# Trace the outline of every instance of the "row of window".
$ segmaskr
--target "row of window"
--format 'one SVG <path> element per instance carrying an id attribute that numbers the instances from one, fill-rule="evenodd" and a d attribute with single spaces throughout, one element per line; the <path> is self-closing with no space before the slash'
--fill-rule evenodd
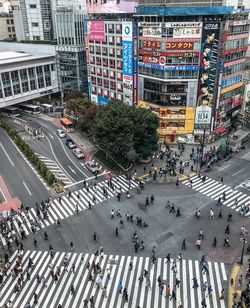
<path id="1" fill-rule="evenodd" d="M 8 27 L 7 30 L 8 28 L 8 32 L 15 32 L 15 27 Z"/>
<path id="2" fill-rule="evenodd" d="M 101 44 L 105 45 L 109 44 L 110 45 L 114 45 L 121 46 L 122 42 L 121 44 L 121 37 L 109 36 L 105 35 L 105 40 L 102 42 L 95 41 L 91 40 L 89 40 L 90 45 L 91 44 L 95 43 L 96 44 Z"/>
<path id="3" fill-rule="evenodd" d="M 227 40 L 225 45 L 225 49 L 227 50 L 239 48 L 243 46 L 247 46 L 248 42 L 248 38 L 240 38 L 242 39 Z"/>
<path id="4" fill-rule="evenodd" d="M 115 24 L 117 25 L 111 24 L 105 24 L 105 32 L 108 33 L 106 32 L 110 33 L 115 34 L 113 33 L 120 34 L 122 33 L 122 25 L 120 24 Z"/>
<path id="5" fill-rule="evenodd" d="M 155 77 L 163 79 L 197 79 L 198 77 L 198 71 L 184 71 L 180 70 L 172 71 L 162 71 L 154 69 L 142 67 L 139 67 L 139 73 L 144 75 L 149 76 Z"/>
<path id="6" fill-rule="evenodd" d="M 121 57 L 122 55 L 122 49 L 120 48 L 116 48 L 110 47 L 110 48 L 103 46 L 95 46 L 95 48 L 92 44 L 89 48 L 90 54 L 104 55 L 115 56 Z"/>
<path id="7" fill-rule="evenodd" d="M 246 51 L 239 51 L 241 52 L 237 52 L 230 54 L 225 55 L 224 60 L 225 63 L 228 62 L 240 59 L 245 58 L 246 54 Z"/>
<path id="8" fill-rule="evenodd" d="M 231 97 L 236 95 L 242 93 L 242 88 L 240 87 L 231 91 L 229 91 L 225 93 L 220 96 L 220 101 L 222 101 L 228 98 L 232 98 Z"/>
<path id="9" fill-rule="evenodd" d="M 109 97 L 113 100 L 115 99 L 123 101 L 123 95 L 119 93 L 111 92 L 113 91 L 104 90 L 100 88 L 98 88 L 94 86 L 92 86 L 91 91 L 92 94 L 102 96 L 109 98 Z"/>
<path id="10" fill-rule="evenodd" d="M 95 85 L 98 85 L 99 87 L 103 87 L 102 86 L 109 89 L 109 88 L 113 90 L 116 90 L 122 92 L 123 90 L 123 83 L 120 83 L 106 80 L 106 79 L 91 77 L 91 83 Z"/>
<path id="11" fill-rule="evenodd" d="M 122 80 L 123 77 L 122 72 L 116 72 L 111 70 L 99 68 L 100 67 L 94 68 L 96 67 L 91 67 L 91 75 L 95 75 L 102 76 L 108 78 Z"/>
<path id="12" fill-rule="evenodd" d="M 105 67 L 109 67 L 113 68 L 122 69 L 122 61 L 120 60 L 116 60 L 104 58 L 98 57 L 94 58 L 96 57 L 91 56 L 90 59 L 90 64 L 96 64 L 101 66 L 101 65 Z"/>
<path id="13" fill-rule="evenodd" d="M 228 29 L 228 33 L 226 34 L 230 35 L 241 34 L 248 33 L 249 29 L 249 25 L 241 25 L 237 26 L 229 26 Z"/>
<path id="14" fill-rule="evenodd" d="M 237 63 L 239 64 L 235 64 L 227 67 L 224 67 L 223 74 L 225 76 L 235 73 L 239 72 L 243 70 L 244 70 L 244 68 L 245 64 L 243 63 Z"/>
<path id="15" fill-rule="evenodd" d="M 14 19 L 6 19 L 6 21 L 7 25 L 11 25 L 9 24 L 13 25 L 14 23 Z"/>

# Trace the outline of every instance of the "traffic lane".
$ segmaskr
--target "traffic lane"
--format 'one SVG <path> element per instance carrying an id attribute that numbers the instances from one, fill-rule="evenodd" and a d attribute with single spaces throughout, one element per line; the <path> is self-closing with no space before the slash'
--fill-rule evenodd
<path id="1" fill-rule="evenodd" d="M 1 161 L 1 173 L 13 197 L 18 197 L 22 203 L 33 205 L 36 201 L 40 200 L 40 201 L 48 197 L 51 193 L 44 185 L 38 177 L 27 163 L 20 154 L 15 146 L 9 138 L 1 128 L 0 133 L 0 139 L 1 147 L 0 145 Z M 3 148 L 5 149 L 6 153 L 4 152 Z M 7 152 L 8 156 L 5 156 Z M 10 159 L 12 162 L 11 164 Z"/>
<path id="2" fill-rule="evenodd" d="M 40 118 L 35 119 L 42 127 L 43 132 L 46 136 L 50 146 L 53 157 L 61 166 L 75 181 L 79 181 L 90 176 L 91 173 L 87 172 L 82 166 L 83 160 L 78 161 L 78 159 L 74 155 L 71 150 L 67 147 L 65 143 L 66 139 L 71 137 L 66 135 L 66 138 L 60 138 L 56 133 L 57 126 L 55 126 L 52 122 L 46 121 Z M 28 119 L 33 117 L 27 117 Z"/>

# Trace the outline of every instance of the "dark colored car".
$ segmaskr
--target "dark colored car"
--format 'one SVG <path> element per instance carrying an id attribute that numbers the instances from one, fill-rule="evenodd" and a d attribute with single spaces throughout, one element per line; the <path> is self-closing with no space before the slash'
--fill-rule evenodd
<path id="1" fill-rule="evenodd" d="M 71 149 L 77 148 L 76 147 L 76 146 L 72 140 L 71 139 L 67 139 L 65 143 L 66 143 L 67 146 Z"/>

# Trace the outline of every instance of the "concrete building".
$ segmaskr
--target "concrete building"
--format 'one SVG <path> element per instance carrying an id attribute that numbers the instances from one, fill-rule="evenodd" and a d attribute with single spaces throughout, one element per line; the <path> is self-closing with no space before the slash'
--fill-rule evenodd
<path id="1" fill-rule="evenodd" d="M 50 55 L 33 55 L 26 53 L 5 51 L 7 52 L 0 52 L 0 108 L 23 102 L 43 96 L 58 92 L 58 87 L 57 76 L 55 66 L 55 57 Z"/>
<path id="2" fill-rule="evenodd" d="M 54 19 L 55 23 L 57 44 L 56 48 L 57 62 L 57 68 L 61 93 L 64 93 L 71 90 L 75 90 L 83 92 L 87 92 L 87 69 L 84 36 L 84 22 L 86 22 L 86 7 L 83 2 L 77 0 L 70 3 L 61 0 L 57 1 L 54 13 Z"/>
<path id="3" fill-rule="evenodd" d="M 9 13 L 4 13 L 0 14 L 0 40 L 11 39 L 15 39 L 16 37 L 16 35 L 14 21 L 13 15 Z"/>
<path id="4" fill-rule="evenodd" d="M 88 23 L 87 50 L 88 70 L 88 75 L 89 95 L 92 101 L 99 104 L 107 103 L 108 101 L 116 99 L 123 101 L 128 104 L 132 104 L 136 103 L 136 88 L 137 84 L 134 80 L 136 72 L 136 66 L 133 66 L 134 58 L 134 48 L 133 37 L 134 39 L 133 28 L 132 15 L 126 14 L 118 14 L 111 16 L 107 15 L 99 20 L 90 20 Z"/>
<path id="5" fill-rule="evenodd" d="M 249 23 L 247 13 L 233 14 L 233 7 L 202 7 L 177 9 L 173 8 L 139 7 L 137 11 L 138 19 L 138 105 L 150 109 L 160 117 L 160 126 L 158 132 L 161 139 L 170 142 L 175 142 L 180 135 L 185 135 L 190 142 L 201 140 L 204 130 L 207 136 L 212 132 L 219 135 L 227 132 L 237 118 L 237 110 L 241 108 L 243 100 L 240 94 L 243 90 L 242 76 L 247 47 L 246 43 L 249 30 Z"/>

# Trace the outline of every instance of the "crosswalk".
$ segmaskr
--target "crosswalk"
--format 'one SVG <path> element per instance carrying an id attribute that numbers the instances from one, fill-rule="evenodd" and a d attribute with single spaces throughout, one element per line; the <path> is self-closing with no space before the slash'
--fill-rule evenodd
<path id="1" fill-rule="evenodd" d="M 49 252 L 37 251 L 26 251 L 22 257 L 22 271 L 24 279 L 19 291 L 15 294 L 14 289 L 18 279 L 10 274 L 15 265 L 16 252 L 11 258 L 9 270 L 0 288 L 0 307 L 2 307 L 10 300 L 14 307 L 24 308 L 27 303 L 33 305 L 35 292 L 38 297 L 38 304 L 34 307 L 41 308 L 57 308 L 60 303 L 65 308 L 83 308 L 85 299 L 93 296 L 95 308 L 121 308 L 125 307 L 136 308 L 164 308 L 162 307 L 177 308 L 181 301 L 184 308 L 201 307 L 201 302 L 204 297 L 208 308 L 226 308 L 225 299 L 220 299 L 221 289 L 226 288 L 227 282 L 226 268 L 224 263 L 208 262 L 209 273 L 203 272 L 198 260 L 182 260 L 176 263 L 176 270 L 172 271 L 173 259 L 171 259 L 171 263 L 167 263 L 165 258 L 158 258 L 153 266 L 148 257 L 108 255 L 97 256 L 93 254 L 67 253 L 68 265 L 64 269 L 64 260 L 66 253 L 62 252 L 56 252 L 51 260 Z M 121 281 L 123 288 L 127 288 L 129 302 L 125 303 L 118 291 L 118 285 Z M 176 291 L 176 300 L 170 300 L 169 296 L 165 296 L 167 284 Z M 150 286 L 146 287 L 146 278 L 144 278 L 140 288 L 138 277 L 144 273 L 144 269 L 148 271 Z M 100 265 L 100 273 L 93 274 L 92 267 L 93 260 Z M 162 295 L 158 284 L 158 278 L 160 274 L 164 285 L 164 289 Z M 52 277 L 51 270 L 56 273 L 59 266 L 61 270 L 58 280 Z M 213 289 L 209 296 L 204 286 L 205 282 Z M 193 289 L 193 280 L 196 276 L 199 286 Z M 33 262 L 34 266 L 31 270 L 28 265 L 30 257 Z M 175 286 L 176 277 L 180 280 L 180 287 Z M 88 281 L 90 270 L 93 275 L 93 281 Z M 36 279 L 37 272 L 42 280 L 39 284 Z M 72 295 L 70 291 L 73 284 L 76 293 Z M 25 279 L 29 268 L 30 280 Z M 130 270 L 130 261 L 134 266 Z M 104 286 L 106 290 L 106 297 L 104 297 Z M 95 283 L 99 281 L 100 287 Z M 71 271 L 74 264 L 75 270 Z M 109 268 L 111 273 L 108 278 Z M 45 286 L 42 279 L 46 281 Z"/>
<path id="2" fill-rule="evenodd" d="M 89 208 L 89 201 L 93 207 L 94 203 L 92 198 L 95 197 L 95 204 L 101 203 L 105 200 L 116 196 L 116 192 L 118 189 L 122 192 L 132 189 L 138 186 L 137 182 L 131 180 L 127 180 L 125 176 L 123 175 L 112 178 L 113 190 L 108 186 L 108 180 L 97 183 L 96 187 L 91 187 L 85 188 L 72 192 L 70 198 L 65 194 L 61 199 L 61 204 L 58 198 L 53 200 L 49 208 L 48 213 L 48 219 L 39 221 L 40 228 L 44 228 L 52 224 L 56 223 L 57 220 L 61 221 L 66 218 L 75 214 L 75 207 L 77 203 L 79 212 L 85 210 Z M 36 213 L 35 208 L 31 208 L 28 214 L 23 211 L 19 214 L 14 216 L 13 223 L 7 221 L 9 231 L 12 230 L 12 234 L 15 235 L 20 236 L 20 226 L 22 227 L 26 235 L 32 233 L 32 228 L 31 221 L 35 221 L 38 219 Z M 0 232 L 0 239 L 3 245 L 6 245 L 6 240 Z M 103 188 L 104 186 L 107 192 L 107 197 L 104 197 L 103 192 Z"/>
<path id="3" fill-rule="evenodd" d="M 72 179 L 68 176 L 56 162 L 44 156 L 37 153 L 36 154 L 38 157 L 47 167 L 54 175 L 56 179 L 60 181 L 64 186 L 69 185 L 73 183 Z"/>
<path id="4" fill-rule="evenodd" d="M 203 182 L 201 178 L 196 175 L 187 180 L 183 181 L 182 183 L 199 192 L 204 194 L 214 200 L 218 200 L 220 196 L 222 198 L 224 191 L 226 195 L 226 200 L 221 202 L 223 203 L 222 204 L 238 212 L 244 204 L 246 204 L 250 202 L 250 195 L 241 192 L 211 178 L 207 177 L 204 183 Z M 249 212 L 245 215 L 249 216 L 250 212 Z M 192 185 L 190 184 L 190 180 L 192 181 Z M 237 202 L 234 201 L 237 199 Z"/>

